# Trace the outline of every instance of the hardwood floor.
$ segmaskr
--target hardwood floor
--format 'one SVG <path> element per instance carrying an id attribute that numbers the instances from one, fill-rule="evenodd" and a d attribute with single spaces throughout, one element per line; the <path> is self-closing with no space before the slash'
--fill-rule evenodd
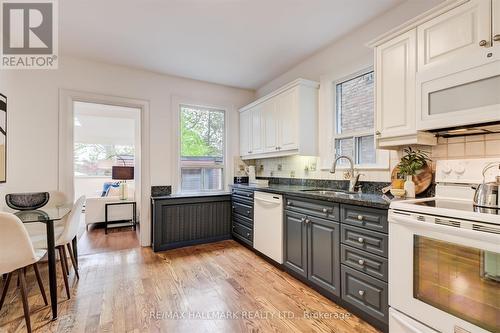
<path id="1" fill-rule="evenodd" d="M 233 241 L 216 243 L 173 250 L 157 254 L 149 248 L 138 248 L 80 256 L 80 281 L 74 279 L 74 273 L 70 273 L 71 300 L 65 299 L 62 279 L 58 279 L 59 287 L 60 316 L 57 321 L 50 322 L 50 308 L 44 305 L 33 274 L 28 274 L 29 299 L 33 329 L 39 332 L 302 332 L 371 333 L 377 330 L 298 281 L 260 258 L 251 251 Z M 24 325 L 21 302 L 14 294 L 15 282 L 0 313 L 0 332 L 24 332 Z M 42 278 L 47 283 L 47 265 L 41 265 Z"/>
<path id="2" fill-rule="evenodd" d="M 78 247 L 78 251 L 80 255 L 95 254 L 95 253 L 110 252 L 128 249 L 135 248 L 140 246 L 139 237 L 139 226 L 135 232 L 131 227 L 119 228 L 109 228 L 107 236 L 105 233 L 104 226 L 100 225 L 91 225 L 88 230 L 85 231 L 79 240 Z"/>

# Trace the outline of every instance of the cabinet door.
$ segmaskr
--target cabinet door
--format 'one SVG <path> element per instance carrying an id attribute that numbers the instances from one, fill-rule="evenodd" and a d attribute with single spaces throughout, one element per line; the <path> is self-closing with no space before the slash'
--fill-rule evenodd
<path id="1" fill-rule="evenodd" d="M 277 101 L 276 110 L 279 119 L 278 126 L 278 150 L 289 150 L 298 149 L 298 107 L 299 109 L 298 100 L 298 89 L 296 88 L 284 92 L 276 97 Z M 311 133 L 311 135 L 315 135 L 317 133 Z"/>
<path id="2" fill-rule="evenodd" d="M 263 137 L 262 118 L 262 105 L 258 105 L 251 109 L 251 149 L 252 154 L 258 154 L 264 151 L 263 147 L 264 141 Z"/>
<path id="3" fill-rule="evenodd" d="M 305 216 L 303 215 L 287 211 L 285 211 L 284 230 L 284 266 L 296 273 L 304 277 L 307 277 L 307 230 L 305 220 Z"/>
<path id="4" fill-rule="evenodd" d="M 481 62 L 485 61 L 484 53 L 491 45 L 491 0 L 471 0 L 419 26 L 417 30 L 418 36 L 418 73 L 432 70 L 429 75 L 443 76 L 450 73 L 476 66 Z M 432 79 L 430 76 L 425 79 Z"/>
<path id="5" fill-rule="evenodd" d="M 330 292 L 335 295 L 340 296 L 340 238 L 339 223 L 334 222 L 313 217 L 308 217 L 308 244 L 308 280 L 312 283 Z"/>
<path id="6" fill-rule="evenodd" d="M 276 111 L 276 102 L 273 98 L 263 103 L 262 108 L 262 121 L 264 129 L 263 131 L 264 133 L 264 152 L 272 152 L 277 151 L 278 143 L 277 145 L 278 129 L 278 121 Z"/>
<path id="7" fill-rule="evenodd" d="M 250 135 L 251 131 L 251 110 L 247 110 L 240 113 L 240 156 L 245 156 L 251 154 L 251 139 Z"/>
<path id="8" fill-rule="evenodd" d="M 415 99 L 416 46 L 416 33 L 414 29 L 377 47 L 376 52 L 376 106 L 377 138 L 387 138 L 415 134 L 416 132 L 415 122 L 416 118 Z"/>
<path id="9" fill-rule="evenodd" d="M 498 50 L 496 52 L 500 51 L 500 0 L 492 0 L 492 27 L 493 43 L 494 47 Z"/>

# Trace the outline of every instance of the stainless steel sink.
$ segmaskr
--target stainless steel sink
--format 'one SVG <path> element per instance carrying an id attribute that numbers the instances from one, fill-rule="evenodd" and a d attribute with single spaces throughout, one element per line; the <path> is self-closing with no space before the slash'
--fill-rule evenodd
<path id="1" fill-rule="evenodd" d="M 305 192 L 323 195 L 348 195 L 357 194 L 357 192 L 351 192 L 343 190 L 337 189 L 331 189 L 333 190 L 325 189 L 305 189 L 307 190 L 302 190 L 300 191 Z"/>

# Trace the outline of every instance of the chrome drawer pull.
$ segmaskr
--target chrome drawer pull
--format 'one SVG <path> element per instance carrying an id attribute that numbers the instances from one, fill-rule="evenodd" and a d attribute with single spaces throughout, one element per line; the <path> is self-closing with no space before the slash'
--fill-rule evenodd
<path id="1" fill-rule="evenodd" d="M 365 218 L 361 215 L 358 215 L 357 218 L 357 219 L 361 221 Z"/>
<path id="2" fill-rule="evenodd" d="M 305 222 L 306 218 L 304 217 L 302 217 L 301 220 L 301 222 Z"/>
<path id="3" fill-rule="evenodd" d="M 251 214 L 250 213 L 250 211 L 247 211 L 247 215 Z"/>
<path id="4" fill-rule="evenodd" d="M 287 203 L 288 206 L 291 206 L 292 204 L 291 200 L 290 202 L 289 200 Z"/>
<path id="5" fill-rule="evenodd" d="M 323 213 L 327 214 L 329 211 L 327 208 L 324 208 L 322 209 Z"/>
<path id="6" fill-rule="evenodd" d="M 359 289 L 358 293 L 360 296 L 364 296 L 365 292 L 366 291 L 360 290 Z"/>
<path id="7" fill-rule="evenodd" d="M 363 266 L 365 263 L 366 262 L 362 259 L 360 259 L 359 261 L 358 259 L 358 264 Z"/>
<path id="8" fill-rule="evenodd" d="M 359 237 L 358 240 L 359 243 L 364 243 L 365 240 L 363 239 L 365 238 Z"/>
<path id="9" fill-rule="evenodd" d="M 245 234 L 248 236 L 246 237 L 250 237 L 250 233 Z"/>

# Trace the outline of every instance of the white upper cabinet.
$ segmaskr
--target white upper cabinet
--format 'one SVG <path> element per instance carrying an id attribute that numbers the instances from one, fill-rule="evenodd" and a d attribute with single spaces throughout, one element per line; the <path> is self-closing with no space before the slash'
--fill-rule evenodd
<path id="1" fill-rule="evenodd" d="M 497 52 L 500 50 L 500 0 L 493 0 L 492 3 L 492 19 L 493 17 L 492 24 L 493 46 L 495 47 Z"/>
<path id="2" fill-rule="evenodd" d="M 251 121 L 250 132 L 252 133 L 251 138 L 251 150 L 250 148 L 252 154 L 258 154 L 264 152 L 264 142 L 262 134 L 263 129 L 262 122 L 263 107 L 260 104 L 251 110 Z M 258 135 L 254 135 L 255 132 Z"/>
<path id="3" fill-rule="evenodd" d="M 299 88 L 294 88 L 284 92 L 277 96 L 276 112 L 279 118 L 278 139 L 279 137 L 278 150 L 293 150 L 298 149 L 299 145 L 298 131 L 299 131 L 298 125 L 299 119 L 298 108 L 299 110 L 298 100 L 300 92 Z"/>
<path id="4" fill-rule="evenodd" d="M 249 110 L 240 113 L 240 119 L 239 117 L 240 123 L 240 155 L 247 155 L 251 154 L 251 138 L 250 134 L 251 132 L 250 128 L 251 122 L 251 110 Z"/>
<path id="5" fill-rule="evenodd" d="M 377 145 L 382 148 L 396 148 L 402 145 L 415 144 L 432 145 L 437 143 L 432 130 L 496 121 L 500 120 L 500 28 L 500 0 L 457 0 L 446 1 L 404 25 L 393 30 L 370 43 L 375 50 Z"/>
<path id="6" fill-rule="evenodd" d="M 454 72 L 458 69 L 473 67 L 487 60 L 483 51 L 492 45 L 491 34 L 491 0 L 472 0 L 424 23 L 417 28 L 418 40 L 418 71 L 422 75 L 427 71 L 431 71 L 429 76 L 441 76 L 449 72 Z"/>
<path id="7" fill-rule="evenodd" d="M 415 84 L 416 62 L 416 33 L 414 29 L 395 38 L 383 44 L 376 48 L 376 109 L 380 112 L 376 112 L 376 135 L 379 140 L 385 138 L 389 137 L 409 135 L 415 132 Z"/>
<path id="8" fill-rule="evenodd" d="M 243 159 L 250 159 L 292 155 L 296 154 L 307 155 L 317 155 L 317 127 L 318 83 L 302 79 L 298 79 L 283 87 L 240 109 L 240 140 L 241 146 L 240 153 Z M 250 141 L 250 149 L 245 149 L 246 141 Z M 249 127 L 249 133 L 245 132 Z"/>
<path id="9" fill-rule="evenodd" d="M 277 104 L 275 99 L 270 99 L 262 103 L 263 113 L 262 117 L 263 121 L 264 131 L 264 152 L 276 152 L 278 145 L 278 122 L 276 108 L 276 104 Z"/>

